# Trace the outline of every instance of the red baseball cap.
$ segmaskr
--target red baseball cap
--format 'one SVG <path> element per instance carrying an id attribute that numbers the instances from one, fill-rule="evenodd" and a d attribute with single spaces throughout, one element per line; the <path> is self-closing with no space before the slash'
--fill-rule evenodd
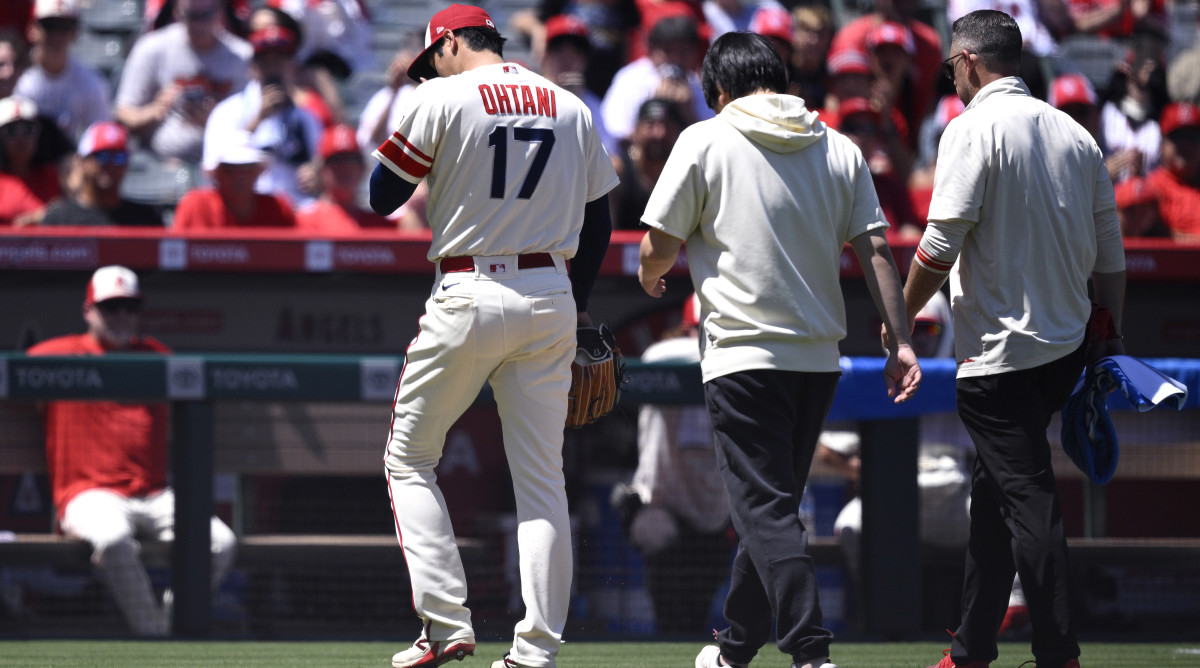
<path id="1" fill-rule="evenodd" d="M 1161 116 L 1160 123 L 1162 136 L 1166 137 L 1178 129 L 1190 127 L 1195 128 L 1200 128 L 1200 106 L 1185 102 L 1178 102 L 1167 105 Z"/>
<path id="2" fill-rule="evenodd" d="M 1098 98 L 1089 80 L 1081 74 L 1064 74 L 1054 79 L 1047 101 L 1053 106 L 1060 109 L 1067 105 L 1074 104 L 1085 104 L 1093 107 L 1098 103 Z"/>
<path id="3" fill-rule="evenodd" d="M 98 121 L 89 126 L 78 143 L 77 154 L 83 157 L 87 157 L 101 151 L 114 151 L 127 152 L 127 132 L 124 127 L 113 121 Z"/>
<path id="4" fill-rule="evenodd" d="M 550 17 L 545 24 L 545 42 L 548 44 L 555 39 L 561 37 L 570 37 L 582 39 L 590 44 L 590 37 L 587 24 L 577 17 L 569 14 L 561 14 Z"/>
<path id="5" fill-rule="evenodd" d="M 915 54 L 915 44 L 912 33 L 908 28 L 898 23 L 889 21 L 882 23 L 874 28 L 867 34 L 866 43 L 868 48 L 873 49 L 883 45 L 893 45 L 901 47 L 909 55 Z"/>
<path id="6" fill-rule="evenodd" d="M 85 298 L 85 304 L 89 306 L 109 300 L 123 298 L 142 299 L 137 275 L 128 268 L 117 265 L 111 265 L 96 269 L 88 285 Z"/>
<path id="7" fill-rule="evenodd" d="M 964 111 L 965 106 L 961 99 L 956 95 L 944 95 L 940 100 L 935 110 L 935 119 L 939 126 L 944 129 L 952 120 L 960 115 Z"/>
<path id="8" fill-rule="evenodd" d="M 831 52 L 827 60 L 827 69 L 831 75 L 836 75 L 849 73 L 866 74 L 871 74 L 870 62 L 865 52 L 853 47 L 847 47 Z"/>
<path id="9" fill-rule="evenodd" d="M 495 24 L 486 11 L 478 7 L 460 4 L 452 4 L 432 17 L 427 27 L 424 50 L 414 59 L 407 71 L 408 76 L 415 81 L 435 78 L 439 75 L 427 60 L 434 46 L 447 30 L 456 30 L 468 27 L 481 27 L 497 29 Z"/>
<path id="10" fill-rule="evenodd" d="M 682 309 L 681 326 L 687 328 L 698 326 L 700 321 L 700 306 L 698 293 L 693 292 L 684 304 Z"/>
<path id="11" fill-rule="evenodd" d="M 357 144 L 355 128 L 345 124 L 339 124 L 328 127 L 323 133 L 319 145 L 319 154 L 322 160 L 326 160 L 332 156 L 343 153 L 352 153 L 359 156 L 359 148 Z"/>
<path id="12" fill-rule="evenodd" d="M 255 54 L 266 53 L 283 53 L 291 56 L 296 52 L 298 45 L 295 33 L 288 29 L 281 26 L 269 26 L 255 31 L 250 35 L 248 40 L 253 47 Z"/>
<path id="13" fill-rule="evenodd" d="M 766 37 L 773 37 L 791 43 L 793 31 L 793 26 L 791 13 L 782 7 L 766 6 L 758 9 L 753 15 L 750 26 L 750 31 Z"/>
<path id="14" fill-rule="evenodd" d="M 837 114 L 839 118 L 839 126 L 848 117 L 854 114 L 867 114 L 871 116 L 873 122 L 878 123 L 882 117 L 878 110 L 874 108 L 868 99 L 860 97 L 855 97 L 840 101 L 837 108 Z"/>

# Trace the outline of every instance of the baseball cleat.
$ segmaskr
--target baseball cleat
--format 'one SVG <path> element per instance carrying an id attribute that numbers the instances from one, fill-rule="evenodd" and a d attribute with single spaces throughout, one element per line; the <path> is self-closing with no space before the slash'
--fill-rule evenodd
<path id="1" fill-rule="evenodd" d="M 990 663 L 983 661 L 974 661 L 968 664 L 960 665 L 956 664 L 950 657 L 950 648 L 944 650 L 942 660 L 934 666 L 930 666 L 927 668 L 987 668 Z"/>
<path id="2" fill-rule="evenodd" d="M 729 667 L 740 668 L 740 664 L 731 664 L 726 662 L 721 656 L 720 648 L 715 645 L 704 646 L 697 656 L 695 662 L 695 668 L 725 668 Z"/>
<path id="3" fill-rule="evenodd" d="M 466 656 L 473 655 L 476 646 L 473 639 L 466 639 L 442 641 L 430 641 L 423 637 L 417 640 L 412 647 L 394 655 L 392 659 L 392 668 L 436 667 L 453 660 L 462 661 Z"/>
<path id="4" fill-rule="evenodd" d="M 813 668 L 839 668 L 834 664 L 829 662 L 826 657 L 810 661 L 804 664 L 792 663 L 791 668 L 804 668 L 810 666 Z"/>

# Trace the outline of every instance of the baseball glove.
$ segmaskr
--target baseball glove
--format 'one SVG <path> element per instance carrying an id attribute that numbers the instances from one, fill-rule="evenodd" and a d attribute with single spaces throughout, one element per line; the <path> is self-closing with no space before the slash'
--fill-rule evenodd
<path id="1" fill-rule="evenodd" d="M 616 342 L 615 336 L 607 325 L 602 324 L 598 327 L 581 327 L 577 329 L 577 347 L 576 356 L 571 366 L 572 381 L 568 399 L 567 427 L 578 428 L 593 422 L 612 411 L 618 402 L 625 379 L 626 362 Z"/>

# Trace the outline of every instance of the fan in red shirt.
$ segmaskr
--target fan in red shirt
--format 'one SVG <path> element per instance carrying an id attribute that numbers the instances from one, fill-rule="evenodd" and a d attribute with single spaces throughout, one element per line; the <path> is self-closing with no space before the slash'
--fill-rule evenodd
<path id="1" fill-rule="evenodd" d="M 47 465 L 60 527 L 68 535 L 92 544 L 92 558 L 130 628 L 140 636 L 164 636 L 170 633 L 169 589 L 158 601 L 140 558 L 140 540 L 170 541 L 174 534 L 174 493 L 166 484 L 168 416 L 166 404 L 63 400 L 47 402 L 45 413 Z M 165 354 L 171 351 L 154 338 L 137 335 L 142 298 L 136 274 L 123 266 L 109 266 L 98 269 L 89 281 L 82 315 L 89 328 L 86 333 L 56 337 L 29 348 L 29 356 L 80 356 L 103 355 L 111 352 Z M 211 524 L 214 587 L 233 564 L 236 536 L 215 516 Z"/>
<path id="2" fill-rule="evenodd" d="M 303 232 L 315 234 L 335 234 L 352 233 L 365 229 L 397 229 L 397 223 L 370 210 L 364 209 L 358 205 L 358 193 L 367 169 L 356 140 L 356 129 L 344 124 L 330 127 L 324 131 L 319 146 L 320 165 L 319 172 L 322 193 L 320 199 L 297 211 L 297 228 Z"/>
<path id="3" fill-rule="evenodd" d="M 1173 103 L 1164 110 L 1160 122 L 1162 130 L 1161 165 L 1146 177 L 1147 184 L 1158 195 L 1159 211 L 1174 239 L 1194 243 L 1200 243 L 1200 107 L 1189 103 Z"/>
<path id="4" fill-rule="evenodd" d="M 177 205 L 172 228 L 181 231 L 260 227 L 283 228 L 296 228 L 296 220 L 293 210 L 283 197 L 255 192 L 255 182 L 265 167 L 266 156 L 262 151 L 249 144 L 248 138 L 243 137 L 229 141 L 222 153 L 217 166 L 211 172 L 216 187 L 194 189 L 185 194 Z"/>

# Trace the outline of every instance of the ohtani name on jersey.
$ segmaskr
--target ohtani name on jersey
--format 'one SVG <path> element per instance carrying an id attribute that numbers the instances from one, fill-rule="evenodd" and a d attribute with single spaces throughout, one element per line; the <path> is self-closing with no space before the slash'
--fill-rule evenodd
<path id="1" fill-rule="evenodd" d="M 551 118 L 556 118 L 557 111 L 555 91 L 547 88 L 517 84 L 480 84 L 478 88 L 481 96 L 485 112 L 490 115 L 539 115 Z"/>

